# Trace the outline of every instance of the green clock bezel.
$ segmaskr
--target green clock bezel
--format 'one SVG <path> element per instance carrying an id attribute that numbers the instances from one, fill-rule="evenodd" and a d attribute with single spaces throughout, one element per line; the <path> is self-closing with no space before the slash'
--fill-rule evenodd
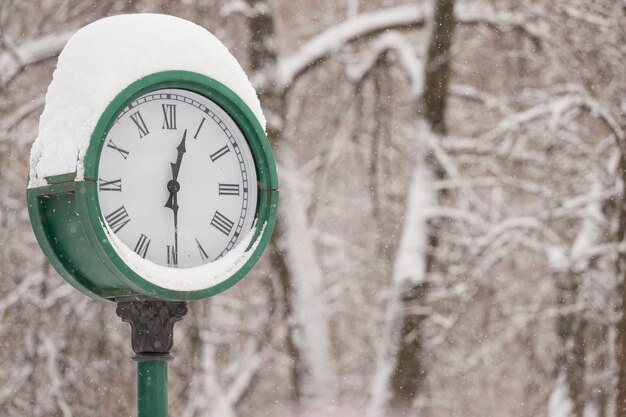
<path id="1" fill-rule="evenodd" d="M 167 300 L 186 300 L 207 298 L 226 290 L 241 280 L 257 262 L 268 243 L 273 230 L 277 212 L 278 194 L 278 182 L 275 163 L 269 143 L 264 131 L 254 114 L 238 95 L 216 80 L 200 74 L 186 71 L 165 71 L 146 76 L 128 86 L 113 99 L 101 116 L 93 132 L 84 157 L 84 180 L 63 186 L 53 185 L 40 189 L 28 190 L 29 212 L 38 241 L 55 267 L 67 281 L 82 292 L 95 298 L 111 299 L 117 296 L 134 293 Z M 136 99 L 149 92 L 167 88 L 174 88 L 188 90 L 204 96 L 219 105 L 233 120 L 241 130 L 250 148 L 256 167 L 258 182 L 258 205 L 253 242 L 256 246 L 243 266 L 227 279 L 212 287 L 193 291 L 180 291 L 160 287 L 137 273 L 124 262 L 110 242 L 97 196 L 98 164 L 107 134 L 123 110 Z M 109 282 L 119 282 L 128 288 L 102 290 L 87 277 L 78 273 L 77 269 L 86 270 L 74 265 L 82 263 L 79 259 L 71 260 L 74 245 L 66 235 L 64 245 L 71 248 L 64 252 L 54 249 L 50 242 L 51 237 L 57 241 L 62 233 L 48 225 L 45 219 L 45 203 L 41 197 L 54 192 L 70 187 L 75 199 L 74 211 L 78 214 L 83 243 L 88 243 L 96 257 L 94 267 L 112 273 Z M 54 179 L 48 178 L 48 183 L 74 181 L 70 174 L 65 174 Z"/>

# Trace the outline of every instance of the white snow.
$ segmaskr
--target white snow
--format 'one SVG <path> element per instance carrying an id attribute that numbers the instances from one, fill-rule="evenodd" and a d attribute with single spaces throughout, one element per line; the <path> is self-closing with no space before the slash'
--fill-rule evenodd
<path id="1" fill-rule="evenodd" d="M 427 228 L 425 212 L 429 207 L 435 204 L 435 198 L 428 188 L 428 171 L 420 164 L 415 164 L 414 170 L 408 197 L 406 215 L 403 229 L 403 233 L 394 266 L 393 279 L 398 284 L 406 282 L 416 284 L 424 281 L 424 275 L 426 270 L 425 257 L 427 246 Z"/>
<path id="2" fill-rule="evenodd" d="M 425 258 L 427 246 L 427 216 L 429 209 L 436 205 L 436 197 L 428 185 L 432 180 L 432 176 L 425 165 L 425 158 L 420 155 L 415 164 L 407 201 L 406 216 L 404 222 L 403 231 L 394 266 L 393 281 L 400 286 L 405 283 L 416 284 L 424 281 L 424 275 L 426 271 Z M 434 135 L 425 121 L 419 120 L 417 128 L 417 137 L 426 143 L 426 137 Z"/>
<path id="3" fill-rule="evenodd" d="M 160 287 L 177 291 L 195 291 L 210 288 L 228 279 L 248 261 L 258 245 L 263 234 L 266 224 L 264 224 L 258 238 L 252 245 L 249 250 L 245 250 L 251 243 L 255 230 L 254 226 L 233 249 L 224 256 L 212 262 L 195 267 L 187 268 L 171 268 L 159 265 L 143 258 L 133 251 L 116 236 L 110 228 L 106 225 L 109 241 L 125 263 L 138 274 L 143 277 L 149 277 L 150 282 Z"/>
<path id="4" fill-rule="evenodd" d="M 278 244 L 284 249 L 293 248 L 286 252 L 286 261 L 292 274 L 293 302 L 292 314 L 297 324 L 295 331 L 295 341 L 298 346 L 302 361 L 306 368 L 306 376 L 303 383 L 303 393 L 305 398 L 313 398 L 331 402 L 336 391 L 336 369 L 332 358 L 331 333 L 327 313 L 328 309 L 324 287 L 324 273 L 320 265 L 307 215 L 310 193 L 306 193 L 306 181 L 298 171 L 298 165 L 291 154 L 287 152 L 283 154 L 283 163 L 279 172 L 282 179 L 281 191 L 283 189 L 282 212 L 282 233 Z"/>
<path id="5" fill-rule="evenodd" d="M 562 373 L 557 379 L 553 390 L 549 398 L 548 407 L 548 417 L 571 417 L 573 409 L 573 402 L 570 396 L 565 379 L 565 377 Z"/>
<path id="6" fill-rule="evenodd" d="M 124 88 L 141 78 L 154 73 L 169 70 L 184 70 L 199 73 L 217 80 L 238 94 L 250 108 L 265 129 L 265 121 L 258 98 L 244 71 L 222 42 L 205 29 L 193 23 L 173 16 L 154 14 L 130 14 L 104 18 L 82 28 L 72 36 L 59 56 L 56 69 L 46 95 L 46 104 L 40 119 L 39 133 L 31 151 L 29 188 L 47 185 L 44 177 L 76 172 L 76 181 L 84 179 L 83 158 L 87 149 L 92 132 L 106 107 Z"/>

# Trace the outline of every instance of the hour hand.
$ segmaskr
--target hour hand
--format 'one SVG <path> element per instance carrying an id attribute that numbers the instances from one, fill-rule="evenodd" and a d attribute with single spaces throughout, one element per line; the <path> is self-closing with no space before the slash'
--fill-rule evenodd
<path id="1" fill-rule="evenodd" d="M 178 153 L 176 162 L 170 164 L 172 172 L 172 180 L 169 181 L 167 185 L 167 190 L 170 192 L 169 197 L 164 207 L 170 208 L 176 212 L 178 209 L 177 198 L 177 194 L 180 189 L 180 185 L 177 179 L 182 161 L 183 156 L 186 151 L 185 142 L 187 130 L 185 129 L 182 139 L 180 143 L 177 148 Z"/>

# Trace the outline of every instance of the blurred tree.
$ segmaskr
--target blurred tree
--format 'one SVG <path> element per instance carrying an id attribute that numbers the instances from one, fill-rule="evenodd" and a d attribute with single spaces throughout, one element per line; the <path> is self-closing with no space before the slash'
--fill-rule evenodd
<path id="1" fill-rule="evenodd" d="M 626 13 L 620 0 L 583 1 L 511 0 L 495 3 L 470 0 L 338 2 L 235 0 L 134 1 L 26 1 L 0 1 L 0 278 L 0 361 L 0 415 L 127 415 L 134 407 L 134 365 L 129 359 L 128 330 L 115 315 L 113 306 L 89 301 L 66 285 L 42 258 L 29 229 L 23 198 L 28 158 L 56 57 L 68 37 L 79 27 L 112 13 L 161 12 L 188 18 L 217 34 L 249 71 L 268 119 L 268 133 L 276 149 L 281 180 L 280 217 L 270 250 L 251 278 L 211 301 L 192 303 L 190 314 L 176 330 L 176 359 L 171 368 L 171 413 L 187 417 L 277 414 L 299 408 L 360 408 L 368 402 L 373 415 L 391 408 L 428 415 L 626 416 L 626 319 L 624 315 L 625 151 L 626 75 L 624 71 Z"/>

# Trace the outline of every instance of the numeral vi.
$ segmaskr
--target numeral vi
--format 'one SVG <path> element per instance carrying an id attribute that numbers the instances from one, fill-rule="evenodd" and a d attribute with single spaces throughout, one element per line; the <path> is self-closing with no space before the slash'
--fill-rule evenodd
<path id="1" fill-rule="evenodd" d="M 178 262 L 177 255 L 175 248 L 175 246 L 171 245 L 167 245 L 167 261 L 168 265 L 175 266 L 177 266 Z"/>

